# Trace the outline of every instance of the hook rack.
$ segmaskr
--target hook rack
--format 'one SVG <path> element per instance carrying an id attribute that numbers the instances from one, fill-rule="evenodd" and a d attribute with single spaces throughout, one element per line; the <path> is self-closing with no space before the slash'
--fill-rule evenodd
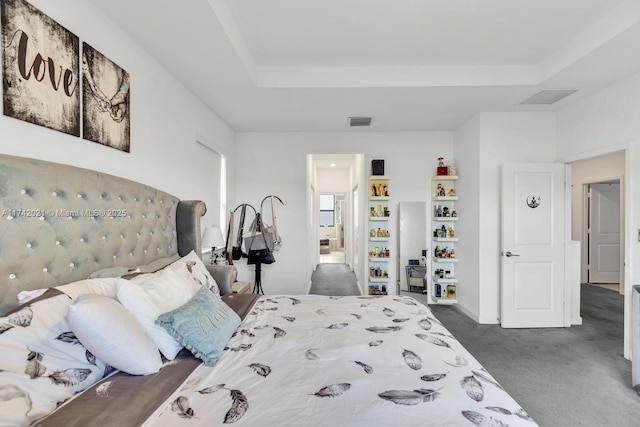
<path id="1" fill-rule="evenodd" d="M 266 200 L 272 197 L 277 199 L 283 206 L 287 205 L 287 202 L 283 201 L 279 196 L 275 195 L 266 195 L 262 200 L 260 205 L 261 211 L 262 212 L 263 205 Z"/>

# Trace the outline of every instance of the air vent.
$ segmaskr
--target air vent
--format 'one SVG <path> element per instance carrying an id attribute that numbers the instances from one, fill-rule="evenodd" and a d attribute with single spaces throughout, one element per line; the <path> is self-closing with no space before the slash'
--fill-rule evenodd
<path id="1" fill-rule="evenodd" d="M 350 127 L 353 127 L 370 126 L 372 121 L 372 117 L 349 117 L 349 123 Z"/>
<path id="2" fill-rule="evenodd" d="M 578 91 L 576 90 L 542 90 L 532 96 L 521 103 L 521 105 L 551 105 Z"/>

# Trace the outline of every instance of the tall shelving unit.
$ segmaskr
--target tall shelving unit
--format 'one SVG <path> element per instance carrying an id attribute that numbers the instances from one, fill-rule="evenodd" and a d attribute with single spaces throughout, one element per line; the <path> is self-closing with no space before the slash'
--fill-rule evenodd
<path id="1" fill-rule="evenodd" d="M 455 190 L 455 185 L 458 175 L 438 175 L 432 178 L 431 188 L 432 200 L 432 227 L 431 282 L 428 301 L 432 304 L 456 304 L 458 300 L 458 280 L 455 273 L 458 260 L 455 250 L 455 245 L 458 240 L 458 236 L 455 231 L 459 218 L 455 207 L 458 196 Z"/>
<path id="2" fill-rule="evenodd" d="M 371 175 L 369 179 L 368 226 L 368 295 L 386 295 L 389 285 L 390 280 L 389 273 L 390 251 L 389 247 L 390 245 L 391 235 L 389 227 L 389 219 L 391 214 L 389 204 L 390 195 L 389 186 L 390 179 L 388 176 L 376 175 Z"/>

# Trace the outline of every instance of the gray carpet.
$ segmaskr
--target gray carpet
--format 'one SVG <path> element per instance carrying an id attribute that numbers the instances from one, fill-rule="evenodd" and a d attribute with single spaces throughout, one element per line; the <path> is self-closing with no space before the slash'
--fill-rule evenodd
<path id="1" fill-rule="evenodd" d="M 640 397 L 631 387 L 631 362 L 623 358 L 623 297 L 616 292 L 587 285 L 582 285 L 582 311 L 583 325 L 568 328 L 526 329 L 503 329 L 498 325 L 479 325 L 453 306 L 431 306 L 434 313 L 444 324 L 541 426 L 557 427 L 592 426 L 596 427 L 613 426 L 640 426 Z M 413 293 L 404 293 L 424 302 L 425 296 Z"/>
<path id="2" fill-rule="evenodd" d="M 327 263 L 322 264 L 318 264 L 312 275 L 311 280 L 312 284 L 310 289 L 309 294 L 325 295 L 332 296 L 340 296 L 359 295 L 355 273 L 351 270 L 347 264 Z"/>

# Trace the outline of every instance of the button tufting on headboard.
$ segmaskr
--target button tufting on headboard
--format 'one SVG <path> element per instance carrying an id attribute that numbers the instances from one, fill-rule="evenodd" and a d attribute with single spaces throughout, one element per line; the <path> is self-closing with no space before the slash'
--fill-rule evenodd
<path id="1" fill-rule="evenodd" d="M 6 277 L 0 280 L 0 314 L 16 303 L 15 296 L 19 291 L 53 286 L 83 279 L 96 270 L 112 267 L 134 267 L 147 264 L 159 258 L 166 258 L 191 249 L 199 250 L 199 218 L 189 231 L 193 236 L 186 238 L 187 245 L 180 245 L 180 237 L 176 232 L 177 210 L 182 203 L 172 195 L 132 181 L 94 171 L 32 159 L 0 155 L 0 277 Z M 202 202 L 188 201 L 189 206 L 195 203 L 198 207 L 191 210 L 201 216 L 207 210 Z"/>

